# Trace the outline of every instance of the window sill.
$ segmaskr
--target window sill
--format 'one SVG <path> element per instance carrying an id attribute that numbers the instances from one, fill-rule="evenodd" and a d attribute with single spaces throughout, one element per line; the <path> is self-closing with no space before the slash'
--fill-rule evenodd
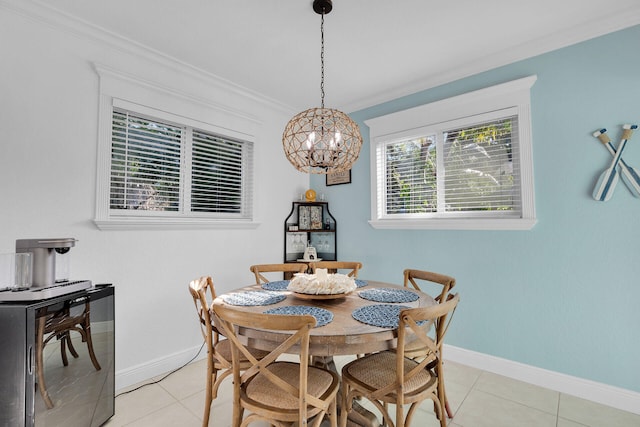
<path id="1" fill-rule="evenodd" d="M 177 230 L 200 229 L 256 229 L 261 223 L 245 220 L 218 220 L 191 218 L 182 218 L 178 219 L 174 218 L 114 218 L 103 220 L 94 219 L 94 222 L 98 228 L 103 231 L 114 230 Z"/>
<path id="2" fill-rule="evenodd" d="M 375 229 L 397 229 L 418 230 L 422 229 L 443 230 L 531 230 L 538 221 L 534 218 L 516 219 L 431 219 L 425 220 L 391 219 L 371 220 L 367 222 Z"/>

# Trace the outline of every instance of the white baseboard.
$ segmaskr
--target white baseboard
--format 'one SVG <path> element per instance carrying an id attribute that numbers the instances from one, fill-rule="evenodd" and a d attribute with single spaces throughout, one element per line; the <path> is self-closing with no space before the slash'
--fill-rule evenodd
<path id="1" fill-rule="evenodd" d="M 542 387 L 571 395 L 605 405 L 640 415 L 640 393 L 536 367 L 489 355 L 445 344 L 444 352 L 446 360 L 483 370 Z M 196 361 L 206 356 L 205 350 L 198 355 L 199 346 L 160 358 L 123 370 L 116 372 L 115 379 L 116 392 L 144 381 L 149 381 L 154 377 L 171 371 L 187 363 L 197 354 Z"/>
<path id="2" fill-rule="evenodd" d="M 625 389 L 552 371 L 493 356 L 456 347 L 445 344 L 444 354 L 446 360 L 494 373 L 542 387 L 581 398 L 640 415 L 640 393 Z"/>
<path id="3" fill-rule="evenodd" d="M 115 384 L 116 394 L 121 390 L 133 385 L 146 381 L 150 382 L 153 377 L 167 373 L 180 367 L 187 363 L 197 355 L 194 361 L 199 360 L 206 356 L 206 351 L 203 347 L 202 351 L 198 354 L 201 347 L 197 346 L 160 358 L 158 358 L 130 368 L 115 372 Z"/>

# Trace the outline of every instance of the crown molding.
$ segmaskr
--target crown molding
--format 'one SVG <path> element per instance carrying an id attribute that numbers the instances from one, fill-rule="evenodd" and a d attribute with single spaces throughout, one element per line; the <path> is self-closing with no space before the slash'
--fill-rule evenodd
<path id="1" fill-rule="evenodd" d="M 601 17 L 597 20 L 566 28 L 562 30 L 523 44 L 518 45 L 485 57 L 480 61 L 475 60 L 464 65 L 440 74 L 430 76 L 384 92 L 377 93 L 369 97 L 341 106 L 342 110 L 352 113 L 406 96 L 449 83 L 522 60 L 566 47 L 640 24 L 640 7 L 634 6 L 633 8 L 621 11 L 617 11 L 613 14 Z"/>
<path id="2" fill-rule="evenodd" d="M 470 62 L 447 72 L 429 76 L 383 92 L 379 92 L 353 102 L 340 105 L 340 109 L 346 112 L 354 112 L 490 70 L 541 54 L 556 50 L 600 36 L 640 24 L 640 8 L 635 6 L 629 9 L 615 12 L 593 21 L 573 26 L 538 39 L 486 56 L 483 60 Z M 0 7 L 51 27 L 74 35 L 84 40 L 90 40 L 97 44 L 106 45 L 114 49 L 141 57 L 179 71 L 212 86 L 233 91 L 242 96 L 286 114 L 293 114 L 299 109 L 186 63 L 132 40 L 123 37 L 58 10 L 43 0 L 0 0 Z"/>
<path id="3" fill-rule="evenodd" d="M 231 108 L 219 103 L 213 102 L 209 99 L 188 94 L 166 85 L 129 73 L 122 71 L 98 62 L 91 62 L 92 66 L 101 79 L 108 78 L 128 82 L 140 87 L 145 87 L 158 92 L 164 93 L 177 99 L 181 99 L 196 105 L 198 105 L 224 113 L 232 115 L 253 123 L 259 125 L 263 124 L 261 119 L 243 111 Z M 255 134 L 247 134 L 245 135 L 238 135 L 237 137 L 244 138 L 248 135 L 252 136 Z"/>
<path id="4" fill-rule="evenodd" d="M 79 39 L 110 48 L 123 53 L 135 56 L 187 75 L 208 85 L 222 90 L 231 91 L 238 95 L 286 114 L 292 114 L 296 109 L 279 101 L 225 79 L 151 48 L 134 40 L 122 36 L 56 9 L 47 2 L 36 0 L 27 1 L 21 0 L 0 0 L 0 7 L 11 11 L 33 21 L 46 25 L 51 28 L 71 35 Z"/>

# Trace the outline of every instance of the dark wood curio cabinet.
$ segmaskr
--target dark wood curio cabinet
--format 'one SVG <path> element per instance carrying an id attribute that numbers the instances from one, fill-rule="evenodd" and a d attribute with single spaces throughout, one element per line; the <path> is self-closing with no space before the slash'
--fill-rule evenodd
<path id="1" fill-rule="evenodd" d="M 329 211 L 328 202 L 292 202 L 292 208 L 284 223 L 284 262 L 295 262 L 302 261 L 306 246 L 310 245 L 316 249 L 317 259 L 332 261 L 337 260 L 337 224 L 335 219 Z"/>

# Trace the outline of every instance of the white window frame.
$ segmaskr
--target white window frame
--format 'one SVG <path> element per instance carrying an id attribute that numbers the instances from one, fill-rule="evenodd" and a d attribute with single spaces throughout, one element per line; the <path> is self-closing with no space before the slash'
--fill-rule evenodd
<path id="1" fill-rule="evenodd" d="M 100 77 L 100 93 L 98 151 L 96 191 L 96 214 L 94 222 L 100 230 L 151 229 L 163 230 L 172 229 L 203 229 L 207 228 L 226 229 L 232 228 L 249 229 L 256 228 L 259 224 L 254 222 L 253 201 L 254 197 L 253 152 L 248 155 L 246 168 L 249 172 L 243 191 L 242 214 L 228 215 L 184 212 L 167 212 L 136 210 L 124 210 L 110 209 L 110 188 L 112 129 L 113 109 L 118 108 L 160 121 L 164 121 L 226 137 L 254 145 L 260 122 L 254 118 L 232 110 L 218 106 L 170 88 L 160 86 L 100 65 L 93 64 Z M 190 165 L 182 163 L 182 181 L 190 176 Z"/>
<path id="2" fill-rule="evenodd" d="M 530 97 L 530 90 L 537 78 L 535 75 L 482 89 L 365 121 L 370 130 L 371 194 L 371 218 L 368 224 L 377 229 L 439 229 L 462 230 L 529 230 L 536 224 L 534 193 Z M 493 214 L 479 216 L 475 214 L 448 216 L 436 216 L 427 214 L 399 215 L 385 215 L 386 180 L 379 154 L 385 145 L 391 142 L 424 136 L 441 127 L 442 123 L 475 124 L 480 117 L 501 116 L 504 111 L 504 117 L 516 115 L 518 122 L 518 150 L 520 166 L 520 180 L 521 214 L 519 218 L 505 217 L 500 211 Z"/>

